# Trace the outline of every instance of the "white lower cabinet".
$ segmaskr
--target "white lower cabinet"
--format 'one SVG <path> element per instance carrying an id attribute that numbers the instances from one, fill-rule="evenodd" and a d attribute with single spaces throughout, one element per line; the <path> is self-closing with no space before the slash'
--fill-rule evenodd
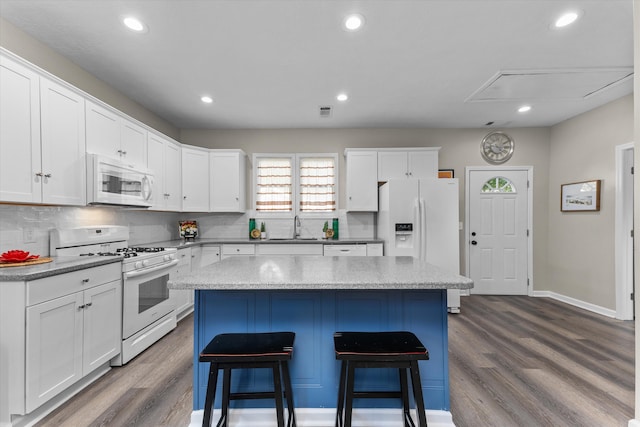
<path id="1" fill-rule="evenodd" d="M 321 244 L 259 244 L 257 247 L 257 255 L 316 255 L 323 256 L 323 249 Z"/>
<path id="2" fill-rule="evenodd" d="M 232 256 L 251 256 L 256 254 L 256 249 L 254 244 L 223 244 L 222 247 L 222 256 L 221 254 L 222 259 Z"/>
<path id="3" fill-rule="evenodd" d="M 170 289 L 169 292 L 170 301 L 173 301 L 175 307 L 177 320 L 180 320 L 190 313 L 193 306 L 193 291 L 189 290 L 182 290 Z M 184 248 L 177 251 L 177 258 L 179 262 L 174 268 L 170 274 L 170 279 L 180 275 L 191 273 L 191 248 Z"/>
<path id="4" fill-rule="evenodd" d="M 27 282 L 27 300 L 35 303 L 26 307 L 25 318 L 26 327 L 25 356 L 25 409 L 28 414 L 120 353 L 121 343 L 121 322 L 122 292 L 120 263 L 115 263 L 114 267 L 104 266 Z"/>
<path id="5" fill-rule="evenodd" d="M 367 249 L 366 244 L 346 244 L 342 245 L 324 245 L 324 256 L 367 256 Z"/>

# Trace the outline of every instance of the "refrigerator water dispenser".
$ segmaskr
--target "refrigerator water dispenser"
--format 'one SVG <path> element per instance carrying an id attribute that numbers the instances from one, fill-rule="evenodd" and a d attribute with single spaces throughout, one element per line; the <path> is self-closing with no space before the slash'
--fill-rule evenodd
<path id="1" fill-rule="evenodd" d="M 395 248 L 413 248 L 413 223 L 395 223 Z"/>

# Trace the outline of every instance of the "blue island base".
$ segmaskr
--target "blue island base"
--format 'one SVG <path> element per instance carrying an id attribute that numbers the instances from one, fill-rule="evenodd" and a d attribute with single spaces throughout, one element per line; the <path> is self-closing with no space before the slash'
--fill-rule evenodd
<path id="1" fill-rule="evenodd" d="M 291 331 L 296 333 L 293 357 L 290 366 L 295 406 L 299 426 L 332 426 L 335 415 L 340 364 L 335 358 L 332 335 L 337 331 L 383 331 L 406 330 L 415 333 L 429 351 L 430 360 L 419 362 L 424 398 L 430 425 L 453 425 L 449 411 L 449 400 L 446 290 L 390 290 L 244 291 L 223 291 L 198 289 L 196 293 L 194 320 L 194 379 L 193 398 L 194 418 L 199 417 L 204 404 L 209 365 L 198 361 L 198 354 L 214 336 L 221 333 Z M 397 425 L 400 418 L 400 400 L 358 399 L 354 403 L 354 420 L 362 419 L 357 425 Z M 398 370 L 384 369 L 365 369 L 356 374 L 356 387 L 372 390 L 398 390 Z M 253 370 L 234 370 L 232 390 L 269 390 L 273 387 L 269 370 Z M 232 408 L 243 409 L 232 411 L 232 417 L 249 417 L 253 414 L 269 421 L 272 414 L 273 400 L 232 401 Z M 239 424 L 252 426 L 265 425 L 246 421 Z M 214 407 L 220 408 L 219 392 Z M 383 423 L 388 417 L 390 424 Z M 372 415 L 376 421 L 371 423 Z"/>

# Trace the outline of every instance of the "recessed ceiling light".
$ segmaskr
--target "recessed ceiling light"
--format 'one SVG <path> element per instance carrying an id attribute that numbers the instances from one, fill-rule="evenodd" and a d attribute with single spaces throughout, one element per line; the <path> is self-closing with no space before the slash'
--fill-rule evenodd
<path id="1" fill-rule="evenodd" d="M 201 101 L 204 103 L 212 103 L 213 101 L 213 100 L 210 96 L 206 96 L 206 95 L 201 97 Z"/>
<path id="2" fill-rule="evenodd" d="M 573 23 L 577 20 L 580 15 L 578 12 L 572 11 L 571 12 L 567 12 L 563 14 L 556 20 L 554 24 L 556 28 L 560 28 L 565 27 Z"/>
<path id="3" fill-rule="evenodd" d="M 147 28 L 144 24 L 143 22 L 136 18 L 131 16 L 128 16 L 122 19 L 125 26 L 131 30 L 136 32 L 141 33 L 147 32 Z"/>
<path id="4" fill-rule="evenodd" d="M 523 113 L 530 111 L 532 107 L 529 105 L 522 105 L 518 110 L 518 112 Z"/>
<path id="5" fill-rule="evenodd" d="M 344 93 L 341 93 L 337 95 L 336 99 L 339 101 L 343 102 L 347 100 L 348 99 L 348 95 Z"/>
<path id="6" fill-rule="evenodd" d="M 346 17 L 344 21 L 344 26 L 346 30 L 351 31 L 356 31 L 361 28 L 364 23 L 364 18 L 362 15 L 358 14 L 351 14 Z"/>

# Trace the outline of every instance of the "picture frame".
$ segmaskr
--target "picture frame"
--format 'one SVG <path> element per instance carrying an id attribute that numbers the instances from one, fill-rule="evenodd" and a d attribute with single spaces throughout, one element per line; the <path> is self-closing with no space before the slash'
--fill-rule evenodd
<path id="1" fill-rule="evenodd" d="M 600 211 L 601 180 L 591 180 L 561 185 L 561 212 Z"/>
<path id="2" fill-rule="evenodd" d="M 454 169 L 439 169 L 438 172 L 438 178 L 454 178 Z"/>

